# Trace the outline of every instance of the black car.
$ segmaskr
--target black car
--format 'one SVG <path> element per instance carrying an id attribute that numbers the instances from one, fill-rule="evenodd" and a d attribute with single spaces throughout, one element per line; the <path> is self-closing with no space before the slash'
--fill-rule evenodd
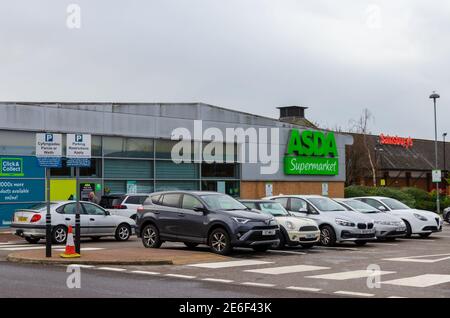
<path id="1" fill-rule="evenodd" d="M 224 255 L 230 253 L 234 247 L 250 247 L 257 251 L 265 251 L 274 244 L 279 243 L 279 227 L 277 221 L 271 216 L 251 210 L 238 201 L 227 195 L 215 192 L 187 191 L 154 192 L 145 202 L 143 208 L 138 210 L 137 217 L 137 235 L 142 238 L 143 243 L 146 248 L 159 248 L 164 241 L 184 242 L 187 247 L 193 248 L 200 244 L 208 244 L 213 252 Z"/>

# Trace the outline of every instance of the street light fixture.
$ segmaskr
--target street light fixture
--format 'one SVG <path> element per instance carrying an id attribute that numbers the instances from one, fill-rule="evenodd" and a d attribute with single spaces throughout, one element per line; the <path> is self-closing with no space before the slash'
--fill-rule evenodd
<path id="1" fill-rule="evenodd" d="M 447 174 L 446 157 L 446 140 L 447 132 L 446 132 L 442 134 L 443 138 L 443 159 L 444 163 L 443 165 L 444 177 L 447 178 Z M 446 183 L 448 187 L 448 182 L 446 182 Z"/>
<path id="2" fill-rule="evenodd" d="M 436 105 L 436 99 L 441 98 L 439 97 L 441 96 L 434 91 L 433 92 L 428 98 L 433 99 L 434 109 L 434 116 L 435 136 L 435 169 L 438 170 L 438 154 L 437 133 L 437 126 Z M 436 197 L 437 213 L 440 213 L 440 206 L 439 197 L 440 193 L 439 188 L 439 182 L 436 182 Z"/>

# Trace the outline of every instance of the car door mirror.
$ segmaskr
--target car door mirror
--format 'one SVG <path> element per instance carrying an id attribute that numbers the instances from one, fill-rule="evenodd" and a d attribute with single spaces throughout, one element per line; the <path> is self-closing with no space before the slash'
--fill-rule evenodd
<path id="1" fill-rule="evenodd" d="M 105 216 L 110 216 L 111 214 L 109 211 L 105 211 Z"/>
<path id="2" fill-rule="evenodd" d="M 193 207 L 193 211 L 198 212 L 204 212 L 202 213 L 206 212 L 206 209 L 202 206 L 197 205 Z"/>
<path id="3" fill-rule="evenodd" d="M 305 207 L 303 207 L 299 209 L 298 212 L 303 213 L 308 213 L 308 209 Z"/>
<path id="4" fill-rule="evenodd" d="M 383 206 L 379 206 L 378 209 L 381 211 L 385 212 L 386 210 L 387 209 Z"/>

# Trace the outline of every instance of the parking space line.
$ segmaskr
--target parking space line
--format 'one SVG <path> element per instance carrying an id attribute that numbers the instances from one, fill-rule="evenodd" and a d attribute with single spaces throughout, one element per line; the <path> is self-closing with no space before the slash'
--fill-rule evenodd
<path id="1" fill-rule="evenodd" d="M 231 280 L 224 279 L 208 278 L 204 278 L 201 280 L 211 282 L 229 283 L 233 283 L 235 281 Z"/>
<path id="2" fill-rule="evenodd" d="M 408 297 L 398 296 L 390 296 L 386 298 L 393 298 L 391 299 L 396 298 L 406 298 Z"/>
<path id="3" fill-rule="evenodd" d="M 202 263 L 186 265 L 192 267 L 206 268 L 213 269 L 228 268 L 232 267 L 249 266 L 266 264 L 270 264 L 274 262 L 272 262 L 253 260 L 242 260 L 238 261 L 228 261 L 224 262 Z"/>
<path id="4" fill-rule="evenodd" d="M 159 272 L 143 271 L 135 270 L 137 271 L 131 271 L 131 273 L 139 274 L 148 275 L 160 275 L 160 273 Z"/>
<path id="5" fill-rule="evenodd" d="M 273 267 L 259 269 L 245 270 L 245 272 L 259 273 L 262 274 L 276 275 L 293 273 L 311 271 L 330 269 L 329 267 L 325 267 L 308 265 L 295 265 L 291 266 Z"/>
<path id="6" fill-rule="evenodd" d="M 428 255 L 410 256 L 406 257 L 390 258 L 382 259 L 385 260 L 390 261 L 407 262 L 428 263 L 434 263 L 449 259 L 450 259 L 450 253 L 445 253 L 447 254 L 436 254 Z M 444 256 L 444 257 L 432 259 L 435 257 L 440 257 L 438 256 Z"/>
<path id="7" fill-rule="evenodd" d="M 96 267 L 92 265 L 76 264 L 71 264 L 67 266 L 74 266 L 82 268 L 92 268 Z"/>
<path id="8" fill-rule="evenodd" d="M 265 287 L 274 287 L 277 285 L 271 284 L 262 283 L 250 282 L 244 282 L 240 284 L 248 286 Z"/>
<path id="9" fill-rule="evenodd" d="M 127 270 L 122 268 L 106 267 L 98 267 L 95 269 L 108 271 L 121 272 L 125 271 Z"/>
<path id="10" fill-rule="evenodd" d="M 178 274 L 165 274 L 165 276 L 170 277 L 178 278 L 189 279 L 194 279 L 197 277 L 195 276 L 184 275 Z"/>
<path id="11" fill-rule="evenodd" d="M 419 287 L 423 288 L 446 283 L 450 283 L 450 275 L 436 274 L 426 274 L 420 275 L 387 281 L 381 282 L 384 284 L 413 287 Z"/>
<path id="12" fill-rule="evenodd" d="M 369 277 L 381 275 L 392 274 L 397 273 L 393 271 L 380 271 L 360 270 L 356 270 L 354 271 L 349 271 L 333 273 L 311 276 L 307 276 L 306 278 L 324 279 L 333 280 L 344 280 Z"/>
<path id="13" fill-rule="evenodd" d="M 290 287 L 286 287 L 286 289 L 294 290 L 303 291 L 318 292 L 322 290 L 319 288 L 302 287 L 294 286 L 288 286 Z"/>
<path id="14" fill-rule="evenodd" d="M 340 247 L 336 246 L 332 247 L 324 246 L 317 246 L 314 248 L 329 250 L 343 250 L 356 251 L 360 251 L 360 249 L 356 248 L 344 247 Z"/>
<path id="15" fill-rule="evenodd" d="M 307 253 L 303 252 L 291 251 L 279 250 L 275 251 L 269 250 L 265 252 L 270 253 L 275 253 L 273 254 L 282 253 L 286 254 L 303 255 L 307 255 Z"/>
<path id="16" fill-rule="evenodd" d="M 367 297 L 371 297 L 375 296 L 374 294 L 364 293 L 348 291 L 337 291 L 333 293 L 335 294 L 344 295 L 352 296 Z"/>

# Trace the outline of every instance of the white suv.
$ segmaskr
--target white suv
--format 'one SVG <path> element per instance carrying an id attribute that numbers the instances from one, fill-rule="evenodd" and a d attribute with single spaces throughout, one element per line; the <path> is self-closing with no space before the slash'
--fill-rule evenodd
<path id="1" fill-rule="evenodd" d="M 143 204 L 150 194 L 114 194 L 110 195 L 106 195 L 102 196 L 101 201 L 99 205 L 103 207 L 113 215 L 116 215 L 128 217 L 134 220 L 136 219 L 136 214 L 138 209 L 143 207 Z"/>

